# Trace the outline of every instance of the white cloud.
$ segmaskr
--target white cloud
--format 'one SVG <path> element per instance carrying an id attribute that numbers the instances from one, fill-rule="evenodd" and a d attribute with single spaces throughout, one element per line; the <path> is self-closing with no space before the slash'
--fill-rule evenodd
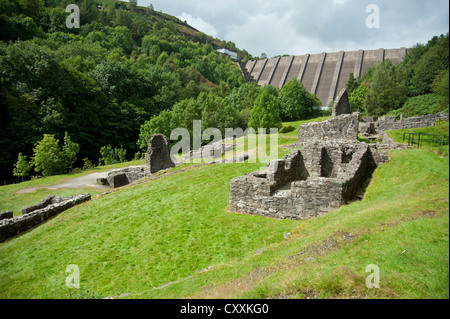
<path id="1" fill-rule="evenodd" d="M 299 55 L 307 53 L 334 52 L 344 50 L 348 51 L 361 49 L 396 48 L 403 46 L 409 47 L 417 43 L 425 43 L 434 36 L 448 31 L 449 15 L 449 5 L 447 0 L 398 0 L 394 1 L 388 0 L 367 1 L 353 0 L 227 0 L 194 0 L 190 1 L 180 0 L 138 0 L 140 6 L 152 3 L 157 11 L 161 10 L 186 21 L 194 27 L 205 33 L 224 40 L 234 42 L 240 49 L 244 49 L 257 57 L 264 51 L 269 57 L 281 54 L 292 54 Z M 375 3 L 380 7 L 381 29 L 369 29 L 364 25 L 367 15 L 366 6 L 371 3 Z"/>
<path id="2" fill-rule="evenodd" d="M 185 21 L 190 25 L 196 29 L 206 34 L 215 37 L 213 38 L 218 38 L 219 34 L 217 30 L 214 26 L 200 18 L 201 17 L 195 18 L 191 16 L 191 15 L 184 12 L 182 12 L 180 16 L 176 17 L 178 18 L 182 21 Z"/>

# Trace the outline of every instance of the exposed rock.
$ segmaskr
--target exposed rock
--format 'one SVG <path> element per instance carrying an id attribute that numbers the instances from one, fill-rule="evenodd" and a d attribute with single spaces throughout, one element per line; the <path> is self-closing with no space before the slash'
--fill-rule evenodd
<path id="1" fill-rule="evenodd" d="M 13 218 L 13 211 L 9 210 L 7 210 L 1 213 L 0 214 L 0 220 L 6 219 Z"/>

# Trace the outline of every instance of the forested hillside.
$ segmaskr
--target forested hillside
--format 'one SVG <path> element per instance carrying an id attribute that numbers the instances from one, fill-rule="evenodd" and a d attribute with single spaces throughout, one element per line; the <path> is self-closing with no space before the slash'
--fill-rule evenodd
<path id="1" fill-rule="evenodd" d="M 261 88 L 255 83 L 245 83 L 238 65 L 225 56 L 220 56 L 216 50 L 222 47 L 237 52 L 241 59 L 252 59 L 248 52 L 236 48 L 235 43 L 218 40 L 198 31 L 183 22 L 152 7 L 138 7 L 135 0 L 128 2 L 110 0 L 0 0 L 0 183 L 16 179 L 65 173 L 76 167 L 88 167 L 99 164 L 111 164 L 141 157 L 151 134 L 160 133 L 169 136 L 173 128 L 185 128 L 192 133 L 192 120 L 202 120 L 202 129 L 215 126 L 224 134 L 225 128 L 281 128 L 283 122 L 302 120 L 323 115 L 320 107 L 321 103 L 314 94 L 308 93 L 301 82 L 295 79 L 280 89 L 267 85 Z M 351 107 L 355 111 L 374 116 L 388 114 L 409 116 L 448 111 L 449 75 L 449 47 L 448 34 L 434 37 L 426 44 L 418 44 L 411 48 L 403 62 L 395 66 L 388 60 L 373 67 L 358 79 L 351 77 L 347 85 Z M 80 28 L 68 28 L 66 6 L 75 2 L 80 8 Z"/>
<path id="2" fill-rule="evenodd" d="M 137 7 L 135 3 L 109 0 L 0 0 L 0 181 L 11 179 L 13 167 L 20 153 L 30 158 L 36 143 L 43 139 L 44 134 L 51 134 L 62 142 L 66 132 L 79 147 L 76 166 L 81 166 L 83 158 L 89 158 L 94 164 L 98 163 L 101 147 L 109 145 L 126 150 L 126 158 L 132 158 L 138 149 L 137 142 L 141 124 L 184 99 L 195 98 L 202 92 L 224 97 L 243 82 L 239 67 L 227 58 L 218 56 L 215 48 L 224 47 L 238 52 L 242 58 L 250 58 L 247 52 L 237 49 L 233 43 L 218 40 L 199 32 L 176 18 L 150 8 Z M 80 9 L 80 28 L 66 28 L 66 19 L 70 14 L 65 11 L 66 5 L 76 3 Z"/>

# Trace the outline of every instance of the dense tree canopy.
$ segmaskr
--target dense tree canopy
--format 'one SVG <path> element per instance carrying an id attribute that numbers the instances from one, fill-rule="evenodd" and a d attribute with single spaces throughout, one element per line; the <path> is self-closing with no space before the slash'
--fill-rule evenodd
<path id="1" fill-rule="evenodd" d="M 237 49 L 233 42 L 224 42 L 202 34 L 174 17 L 130 3 L 110 0 L 0 0 L 0 179 L 12 178 L 13 166 L 21 152 L 23 156 L 32 156 L 34 145 L 47 133 L 62 141 L 66 131 L 80 148 L 80 154 L 73 166 L 81 165 L 81 159 L 89 158 L 96 163 L 102 146 L 123 147 L 130 156 L 135 153 L 141 125 L 184 99 L 196 99 L 201 93 L 218 95 L 209 106 L 209 115 L 204 119 L 210 122 L 215 118 L 214 112 L 223 105 L 215 102 L 243 84 L 243 80 L 238 66 L 227 58 L 219 56 L 215 49 L 220 46 L 236 51 L 243 57 L 249 57 L 248 52 Z M 65 11 L 66 5 L 76 3 L 80 9 L 81 28 L 66 28 L 66 19 L 69 14 Z"/>

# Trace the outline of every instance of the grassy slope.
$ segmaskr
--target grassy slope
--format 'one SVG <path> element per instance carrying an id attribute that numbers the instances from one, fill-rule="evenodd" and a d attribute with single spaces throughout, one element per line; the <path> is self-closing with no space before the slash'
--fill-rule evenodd
<path id="1" fill-rule="evenodd" d="M 95 297 L 117 295 L 131 291 L 130 298 L 227 297 L 261 298 L 270 297 L 353 297 L 448 298 L 448 187 L 448 157 L 442 158 L 425 150 L 391 151 L 392 161 L 378 168 L 364 199 L 318 218 L 304 221 L 284 221 L 227 212 L 230 179 L 260 168 L 261 164 L 217 164 L 200 167 L 106 195 L 67 211 L 32 231 L 0 245 L 0 298 L 63 298 L 69 294 L 73 297 L 74 291 L 65 287 L 66 265 L 76 264 L 80 267 L 81 290 L 95 291 Z M 367 264 L 378 264 L 381 274 L 380 289 L 367 289 L 365 284 Z M 280 136 L 280 142 L 290 144 L 295 132 Z M 2 199 L 12 190 L 0 187 Z M 195 272 L 212 265 L 211 271 L 199 273 Z M 289 231 L 293 234 L 289 239 L 283 239 L 283 234 Z M 179 281 L 160 289 L 152 289 L 174 281 Z M 254 252 L 263 247 L 268 248 L 259 255 Z M 25 196 L 14 199 L 18 201 L 28 200 Z"/>
<path id="2" fill-rule="evenodd" d="M 60 215 L 34 230 L 2 244 L 0 248 L 0 296 L 4 298 L 18 297 L 33 298 L 63 298 L 69 291 L 65 286 L 65 267 L 70 264 L 76 264 L 80 267 L 81 286 L 105 296 L 120 292 L 135 292 L 159 286 L 186 276 L 214 264 L 245 256 L 264 245 L 282 240 L 284 233 L 296 223 L 292 221 L 276 221 L 260 217 L 246 216 L 226 212 L 230 179 L 256 169 L 260 164 L 217 164 L 197 168 L 123 190 L 100 198 L 79 206 Z"/>
<path id="3" fill-rule="evenodd" d="M 445 137 L 448 142 L 449 134 L 449 122 L 442 122 L 434 127 L 429 127 L 410 129 L 406 129 L 391 131 L 386 131 L 389 135 L 395 142 L 400 143 L 408 143 L 403 141 L 403 133 L 419 133 L 437 135 Z M 435 152 L 439 154 L 446 155 L 448 156 L 448 151 L 449 147 L 448 145 L 440 146 L 435 146 L 430 144 L 432 143 L 425 142 L 421 148 L 428 149 Z M 418 141 L 415 141 L 416 146 Z"/>
<path id="4" fill-rule="evenodd" d="M 39 189 L 31 193 L 16 193 L 17 191 L 28 188 L 49 186 L 62 183 L 69 179 L 84 176 L 89 174 L 102 172 L 121 167 L 135 165 L 142 165 L 146 163 L 143 159 L 139 161 L 135 161 L 113 165 L 101 166 L 95 168 L 80 172 L 62 175 L 46 177 L 17 184 L 13 184 L 0 187 L 0 212 L 7 210 L 12 210 L 15 216 L 20 216 L 22 208 L 35 204 L 48 196 L 53 194 L 59 196 L 69 196 L 82 193 L 89 193 L 92 195 L 102 193 L 106 190 L 95 188 L 82 188 L 76 189 L 70 188 L 54 190 L 43 189 Z"/>
<path id="5" fill-rule="evenodd" d="M 363 200 L 356 202 L 316 219 L 301 221 L 291 229 L 293 237 L 270 246 L 264 252 L 221 265 L 206 273 L 199 274 L 161 290 L 144 292 L 141 297 L 155 298 L 168 297 L 232 298 L 303 297 L 334 298 L 353 297 L 424 298 L 448 298 L 448 257 L 448 158 L 441 158 L 430 152 L 422 150 L 391 151 L 392 161 L 380 167 L 376 172 Z M 378 264 L 381 274 L 380 289 L 368 289 L 364 283 L 368 274 L 364 271 L 368 264 Z M 309 257 L 315 258 L 308 262 Z"/>

